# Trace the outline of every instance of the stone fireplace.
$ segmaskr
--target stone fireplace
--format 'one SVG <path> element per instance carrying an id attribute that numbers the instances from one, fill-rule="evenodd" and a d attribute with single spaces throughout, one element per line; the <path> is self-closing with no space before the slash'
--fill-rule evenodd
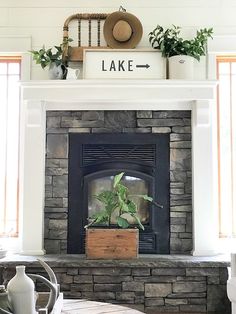
<path id="1" fill-rule="evenodd" d="M 106 173 L 113 173 L 117 169 L 131 173 L 138 173 L 145 178 L 149 178 L 149 191 L 142 192 L 151 195 L 160 203 L 165 205 L 163 210 L 151 207 L 150 221 L 146 223 L 145 231 L 140 233 L 140 253 L 181 253 L 189 254 L 192 249 L 192 235 L 191 148 L 191 111 L 130 111 L 55 111 L 47 112 L 46 160 L 45 195 L 45 248 L 47 253 L 84 253 L 84 226 L 87 222 L 88 212 L 86 179 L 83 183 L 83 176 L 88 177 L 105 170 Z M 71 192 L 68 191 L 68 173 L 70 178 L 69 185 Z M 81 150 L 84 144 L 86 150 Z M 68 154 L 70 163 L 68 167 Z M 102 142 L 102 147 L 97 144 Z"/>
<path id="2" fill-rule="evenodd" d="M 201 82 L 169 81 L 91 81 L 84 80 L 80 81 L 56 81 L 30 82 L 22 84 L 21 139 L 20 166 L 20 232 L 22 236 L 21 252 L 27 254 L 43 254 L 45 248 L 48 253 L 67 253 L 68 215 L 68 133 L 111 133 L 115 134 L 120 133 L 167 134 L 170 138 L 170 253 L 188 253 L 192 251 L 194 255 L 213 254 L 217 252 L 217 206 L 212 195 L 217 192 L 216 165 L 213 158 L 216 151 L 215 140 L 215 91 L 216 83 L 208 81 Z M 212 221 L 210 235 L 208 221 Z M 32 220 L 37 222 L 32 231 Z"/>

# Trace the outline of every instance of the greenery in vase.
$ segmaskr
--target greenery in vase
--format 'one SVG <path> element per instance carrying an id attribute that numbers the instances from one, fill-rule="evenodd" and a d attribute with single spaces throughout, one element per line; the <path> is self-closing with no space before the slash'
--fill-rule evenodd
<path id="1" fill-rule="evenodd" d="M 135 197 L 141 198 L 156 205 L 157 206 L 162 208 L 163 206 L 154 202 L 152 197 L 145 195 L 130 195 L 127 187 L 121 183 L 121 180 L 124 175 L 124 171 L 114 176 L 111 190 L 103 191 L 97 195 L 94 195 L 95 198 L 103 204 L 102 210 L 94 214 L 90 223 L 84 227 L 86 228 L 92 225 L 104 224 L 109 227 L 112 225 L 111 222 L 112 215 L 116 214 L 116 222 L 118 227 L 122 228 L 126 228 L 130 227 L 130 223 L 127 219 L 127 215 L 133 218 L 140 229 L 144 230 L 144 227 L 139 218 L 137 204 L 133 200 L 134 196 Z"/>
<path id="2" fill-rule="evenodd" d="M 158 25 L 155 29 L 149 33 L 149 41 L 154 49 L 158 49 L 162 52 L 162 56 L 168 58 L 172 56 L 179 55 L 187 55 L 193 57 L 199 61 L 201 56 L 206 55 L 207 51 L 207 44 L 208 38 L 212 38 L 213 28 L 204 28 L 197 31 L 196 36 L 192 39 L 183 39 L 180 35 L 181 27 L 173 25 L 173 27 L 165 29 L 162 26 Z"/>
<path id="3" fill-rule="evenodd" d="M 33 57 L 33 60 L 37 63 L 35 64 L 40 64 L 43 69 L 48 66 L 49 66 L 53 63 L 54 63 L 58 66 L 61 65 L 65 65 L 66 67 L 65 63 L 62 58 L 65 45 L 67 45 L 67 43 L 72 41 L 72 39 L 70 38 L 65 42 L 64 42 L 58 46 L 55 46 L 48 49 L 47 50 L 43 44 L 43 47 L 41 49 L 37 50 L 31 50 L 30 53 L 32 53 Z"/>

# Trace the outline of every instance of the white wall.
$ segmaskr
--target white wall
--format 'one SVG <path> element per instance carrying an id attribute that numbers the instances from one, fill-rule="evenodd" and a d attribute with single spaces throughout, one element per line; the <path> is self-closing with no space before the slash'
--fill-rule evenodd
<path id="1" fill-rule="evenodd" d="M 204 27 L 213 27 L 215 35 L 236 34 L 236 21 L 235 17 L 236 7 L 236 0 L 140 0 L 111 0 L 88 0 L 90 1 L 80 0 L 43 0 L 39 1 L 29 0 L 0 0 L 0 36 L 11 35 L 31 36 L 32 40 L 32 49 L 39 49 L 44 43 L 47 48 L 61 43 L 62 37 L 62 30 L 65 19 L 72 14 L 85 12 L 94 13 L 110 13 L 117 10 L 122 4 L 129 12 L 134 14 L 141 20 L 144 30 L 143 38 L 138 47 L 150 47 L 148 40 L 148 33 L 158 24 L 169 27 L 172 23 L 183 27 L 183 35 L 193 35 L 196 29 Z M 40 79 L 47 78 L 47 71 L 43 71 L 40 67 L 32 63 L 31 79 Z M 198 67 L 204 66 L 204 60 Z"/>

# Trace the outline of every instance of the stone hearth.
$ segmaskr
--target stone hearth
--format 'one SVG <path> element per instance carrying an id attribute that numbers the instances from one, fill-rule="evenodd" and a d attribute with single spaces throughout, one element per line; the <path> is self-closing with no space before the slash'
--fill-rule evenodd
<path id="1" fill-rule="evenodd" d="M 228 314 L 230 313 L 230 303 L 227 297 L 226 290 L 226 284 L 228 276 L 227 266 L 229 266 L 229 262 L 226 262 L 227 258 L 218 256 L 209 258 L 171 255 L 150 255 L 140 256 L 138 260 L 118 261 L 85 260 L 84 256 L 76 255 L 49 255 L 42 258 L 52 267 L 56 274 L 65 298 L 71 298 L 95 300 L 103 301 L 113 303 L 123 304 L 143 311 L 152 313 L 161 312 L 187 312 L 193 313 L 214 312 Z M 26 272 L 41 274 L 45 276 L 44 271 L 34 257 L 10 256 L 2 260 L 0 267 L 0 274 L 1 282 L 8 281 L 15 273 L 15 266 L 21 264 L 26 265 Z M 44 292 L 45 287 L 39 286 L 37 290 L 43 290 Z"/>
<path id="2" fill-rule="evenodd" d="M 191 185 L 192 181 L 191 164 L 191 110 L 187 111 L 53 111 L 47 112 L 47 134 L 45 192 L 45 248 L 47 253 L 67 253 L 68 199 L 68 134 L 71 133 L 127 133 L 166 133 L 170 134 L 170 229 L 171 234 L 170 239 L 170 254 L 182 253 L 190 254 L 193 248 L 192 233 L 192 196 Z"/>

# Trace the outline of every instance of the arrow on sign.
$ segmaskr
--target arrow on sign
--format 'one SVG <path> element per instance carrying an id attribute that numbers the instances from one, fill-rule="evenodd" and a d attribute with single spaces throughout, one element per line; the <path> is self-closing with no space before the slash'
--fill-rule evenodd
<path id="1" fill-rule="evenodd" d="M 136 68 L 145 68 L 147 69 L 151 66 L 148 64 L 144 64 L 146 65 L 136 65 Z"/>

